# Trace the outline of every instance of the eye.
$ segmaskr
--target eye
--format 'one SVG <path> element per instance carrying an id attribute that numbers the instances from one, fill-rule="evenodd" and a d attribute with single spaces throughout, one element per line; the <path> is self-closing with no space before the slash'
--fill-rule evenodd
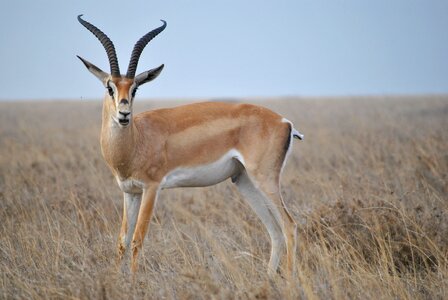
<path id="1" fill-rule="evenodd" d="M 134 88 L 136 89 L 133 89 L 132 94 L 131 92 L 132 98 L 134 98 L 138 88 Z"/>
<path id="2" fill-rule="evenodd" d="M 111 97 L 113 97 L 113 89 L 109 86 L 107 86 L 108 92 Z"/>

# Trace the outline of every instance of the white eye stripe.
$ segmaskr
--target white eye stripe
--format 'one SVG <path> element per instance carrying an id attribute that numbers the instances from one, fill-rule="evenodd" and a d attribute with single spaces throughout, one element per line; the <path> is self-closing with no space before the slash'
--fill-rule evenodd
<path id="1" fill-rule="evenodd" d="M 136 93 L 138 89 L 138 87 L 135 83 L 130 87 L 129 92 L 129 99 L 130 99 L 134 98 Z"/>
<path id="2" fill-rule="evenodd" d="M 116 90 L 116 87 L 114 83 L 110 80 L 107 82 L 107 84 L 106 88 L 110 89 L 108 88 L 111 88 L 115 94 Z"/>
<path id="3" fill-rule="evenodd" d="M 116 88 L 115 84 L 112 80 L 108 80 L 107 83 L 107 87 L 111 87 L 115 89 Z"/>
<path id="4" fill-rule="evenodd" d="M 109 80 L 107 83 L 106 88 L 107 89 L 109 94 L 113 99 L 115 98 L 117 94 L 117 90 L 116 85 L 112 82 L 114 81 Z M 112 95 L 111 93 L 112 91 Z"/>

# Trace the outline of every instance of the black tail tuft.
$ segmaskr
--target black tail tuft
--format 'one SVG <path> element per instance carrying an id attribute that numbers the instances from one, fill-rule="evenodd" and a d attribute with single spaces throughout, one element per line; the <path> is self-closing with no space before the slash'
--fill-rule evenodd
<path id="1" fill-rule="evenodd" d="M 297 134 L 293 134 L 293 137 L 296 139 L 303 140 L 303 137 Z"/>

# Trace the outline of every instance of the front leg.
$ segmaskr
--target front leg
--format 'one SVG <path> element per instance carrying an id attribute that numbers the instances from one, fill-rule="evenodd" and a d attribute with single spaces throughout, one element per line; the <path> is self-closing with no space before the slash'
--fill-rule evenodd
<path id="1" fill-rule="evenodd" d="M 126 193 L 124 193 L 123 206 L 123 214 L 121 227 L 118 239 L 118 258 L 117 263 L 120 264 L 124 256 L 126 249 L 125 243 L 127 228 L 127 218 L 126 197 Z"/>
<path id="2" fill-rule="evenodd" d="M 150 220 L 152 216 L 153 211 L 156 200 L 158 189 L 158 184 L 145 189 L 143 194 L 141 206 L 138 216 L 136 227 L 133 235 L 132 242 L 132 256 L 131 269 L 134 274 L 137 270 L 138 265 L 137 264 L 138 253 L 143 243 L 144 238 L 147 232 Z"/>
<path id="3" fill-rule="evenodd" d="M 123 217 L 122 224 L 119 237 L 118 248 L 118 254 L 119 262 L 121 262 L 127 249 L 128 249 L 131 241 L 131 237 L 133 236 L 136 224 L 142 198 L 142 194 L 136 194 L 124 193 Z"/>

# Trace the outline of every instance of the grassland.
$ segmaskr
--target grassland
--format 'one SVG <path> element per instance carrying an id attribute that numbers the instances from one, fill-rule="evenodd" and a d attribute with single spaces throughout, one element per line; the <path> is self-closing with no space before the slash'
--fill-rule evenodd
<path id="1" fill-rule="evenodd" d="M 0 103 L 0 298 L 127 299 L 131 298 L 224 299 L 230 298 L 345 299 L 447 299 L 448 288 L 448 96 L 434 97 L 415 97 L 331 99 L 274 99 L 260 103 L 284 115 L 305 135 L 305 142 L 296 142 L 282 179 L 284 199 L 300 226 L 298 231 L 297 278 L 288 283 L 280 275 L 270 280 L 265 270 L 270 248 L 268 235 L 255 215 L 241 198 L 230 181 L 209 188 L 168 190 L 161 193 L 140 260 L 140 270 L 134 281 L 116 268 L 116 241 L 121 219 L 122 195 L 100 155 L 99 136 L 101 104 L 93 101 L 59 102 Z M 138 111 L 175 103 L 140 101 Z"/>

